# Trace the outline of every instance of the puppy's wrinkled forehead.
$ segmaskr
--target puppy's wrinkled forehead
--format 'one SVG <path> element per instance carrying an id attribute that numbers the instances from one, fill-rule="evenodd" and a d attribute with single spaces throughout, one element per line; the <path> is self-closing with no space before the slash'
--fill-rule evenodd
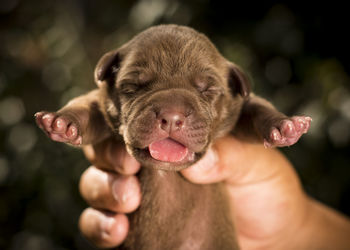
<path id="1" fill-rule="evenodd" d="M 174 32 L 172 29 L 172 32 L 147 32 L 137 39 L 131 41 L 126 50 L 127 51 L 119 72 L 118 73 L 118 85 L 128 81 L 143 82 L 153 81 L 154 82 L 167 82 L 167 84 L 180 85 L 184 83 L 177 81 L 171 81 L 171 79 L 189 79 L 197 77 L 204 74 L 214 77 L 220 77 L 225 72 L 220 72 L 220 69 L 224 69 L 222 58 L 216 49 L 206 37 L 196 32 Z"/>

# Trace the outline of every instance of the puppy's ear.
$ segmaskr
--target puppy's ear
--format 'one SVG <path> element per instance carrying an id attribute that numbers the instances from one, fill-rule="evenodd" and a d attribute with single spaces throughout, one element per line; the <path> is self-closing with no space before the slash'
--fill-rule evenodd
<path id="1" fill-rule="evenodd" d="M 113 84 L 115 75 L 119 71 L 121 59 L 121 56 L 119 50 L 114 50 L 109 52 L 102 56 L 103 57 L 99 60 L 95 69 L 94 76 L 96 84 L 97 84 L 100 88 L 104 81 L 110 84 Z"/>
<path id="2" fill-rule="evenodd" d="M 245 98 L 249 97 L 249 96 L 251 89 L 251 85 L 248 77 L 238 66 L 231 63 L 229 65 L 228 81 L 231 92 L 234 97 L 238 94 Z"/>

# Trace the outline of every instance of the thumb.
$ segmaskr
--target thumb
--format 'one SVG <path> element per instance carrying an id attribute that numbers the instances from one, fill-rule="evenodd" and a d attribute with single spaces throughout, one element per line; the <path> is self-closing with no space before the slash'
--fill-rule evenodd
<path id="1" fill-rule="evenodd" d="M 220 168 L 218 153 L 212 146 L 198 162 L 191 166 L 181 171 L 182 175 L 190 181 L 194 183 L 201 184 L 205 184 L 219 182 L 225 179 L 226 175 L 224 170 L 221 166 Z"/>

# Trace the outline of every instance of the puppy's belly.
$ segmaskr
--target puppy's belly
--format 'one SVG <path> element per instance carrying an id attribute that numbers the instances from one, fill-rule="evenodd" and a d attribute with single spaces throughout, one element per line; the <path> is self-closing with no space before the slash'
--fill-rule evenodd
<path id="1" fill-rule="evenodd" d="M 169 250 L 174 249 L 189 250 L 238 249 L 232 220 L 230 216 L 229 209 L 221 184 L 203 185 L 192 184 L 186 180 L 177 172 L 163 171 L 143 168 L 140 174 L 140 178 L 143 194 L 142 202 L 140 208 L 134 213 L 129 216 L 130 220 L 130 231 L 127 239 L 124 245 L 119 249 L 142 250 L 161 250 L 165 249 Z"/>

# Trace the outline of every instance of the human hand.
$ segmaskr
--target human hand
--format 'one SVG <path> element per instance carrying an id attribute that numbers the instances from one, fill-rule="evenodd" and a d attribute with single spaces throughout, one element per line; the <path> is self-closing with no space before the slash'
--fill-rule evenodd
<path id="1" fill-rule="evenodd" d="M 119 245 L 124 241 L 127 235 L 129 227 L 129 222 L 125 214 L 133 212 L 139 206 L 141 199 L 141 194 L 139 182 L 135 175 L 140 170 L 140 164 L 132 157 L 127 153 L 123 144 L 117 142 L 112 139 L 109 139 L 99 144 L 93 146 L 91 145 L 84 147 L 84 152 L 89 161 L 95 165 L 89 167 L 83 174 L 80 181 L 80 191 L 83 197 L 91 207 L 85 209 L 81 215 L 79 225 L 82 232 L 92 243 L 99 247 L 105 248 L 112 247 Z"/>
<path id="2" fill-rule="evenodd" d="M 298 178 L 290 163 L 286 159 L 278 150 L 266 149 L 261 145 L 245 143 L 231 137 L 226 137 L 218 140 L 200 162 L 180 172 L 189 180 L 195 183 L 207 184 L 222 181 L 227 189 L 236 226 L 238 240 L 242 249 L 295 249 L 326 248 L 350 246 L 347 235 L 350 231 L 350 224 L 349 220 L 336 212 L 310 199 L 303 191 Z M 85 171 L 81 179 L 80 188 L 82 194 L 91 207 L 84 211 L 80 220 L 80 228 L 84 235 L 97 246 L 104 247 L 112 247 L 121 244 L 127 235 L 129 224 L 125 214 L 133 211 L 139 206 L 141 199 L 140 187 L 137 179 L 134 175 L 140 168 L 139 163 L 128 154 L 122 145 L 108 141 L 94 147 L 85 147 L 85 152 L 89 160 L 99 168 L 91 167 Z"/>

